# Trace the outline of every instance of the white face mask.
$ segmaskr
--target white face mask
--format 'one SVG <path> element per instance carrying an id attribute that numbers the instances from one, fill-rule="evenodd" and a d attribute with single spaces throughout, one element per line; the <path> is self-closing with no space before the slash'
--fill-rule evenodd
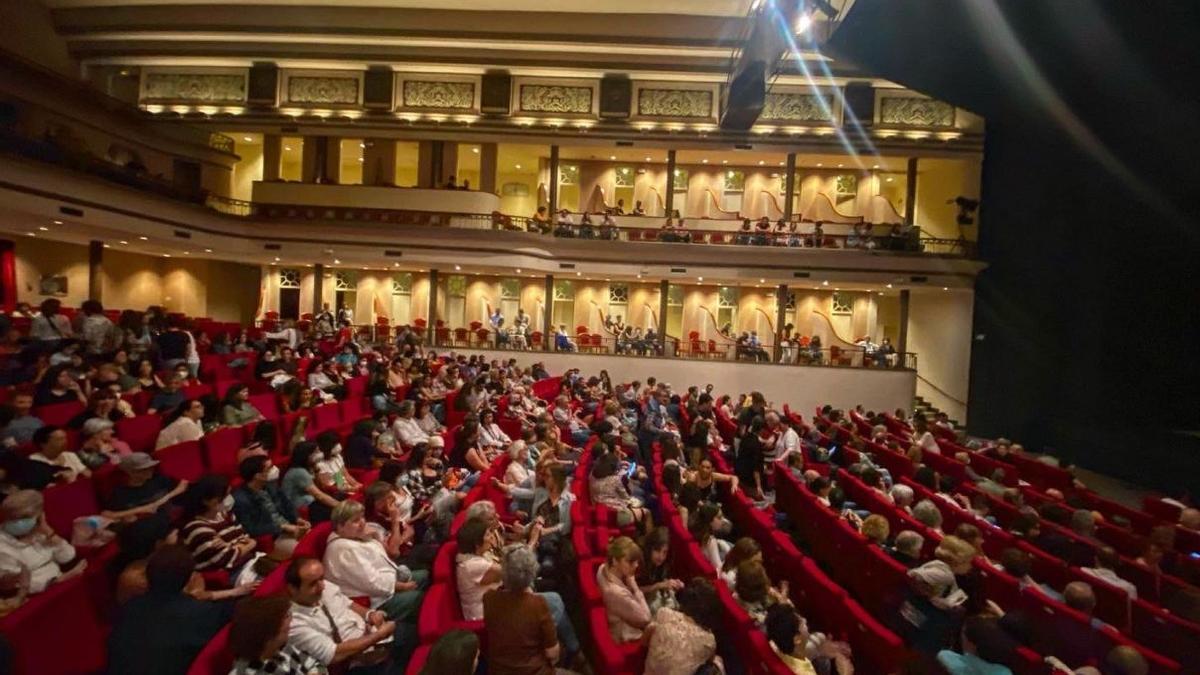
<path id="1" fill-rule="evenodd" d="M 232 511 L 234 507 L 235 501 L 231 493 L 225 496 L 225 497 L 222 503 L 222 509 L 226 512 Z"/>
<path id="2" fill-rule="evenodd" d="M 397 506 L 401 519 L 407 520 L 412 516 L 413 499 L 406 489 L 405 491 L 397 493 Z"/>
<path id="3" fill-rule="evenodd" d="M 272 465 L 268 472 L 267 477 L 268 482 L 273 482 L 278 480 L 280 476 L 280 471 L 278 466 Z"/>

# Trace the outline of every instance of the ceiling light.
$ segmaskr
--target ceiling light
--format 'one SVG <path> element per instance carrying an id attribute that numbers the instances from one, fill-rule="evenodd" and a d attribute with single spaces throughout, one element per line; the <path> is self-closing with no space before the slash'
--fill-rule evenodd
<path id="1" fill-rule="evenodd" d="M 577 272 L 577 274 L 576 272 L 577 276 L 581 276 L 581 272 Z"/>
<path id="2" fill-rule="evenodd" d="M 170 258 L 171 256 L 172 255 L 165 253 L 161 255 L 163 256 L 161 257 Z"/>
<path id="3" fill-rule="evenodd" d="M 795 28 L 795 34 L 802 34 L 808 31 L 812 25 L 812 17 L 810 13 L 805 12 L 800 14 L 797 18 Z"/>
<path id="4" fill-rule="evenodd" d="M 886 288 L 890 289 L 893 288 L 893 285 L 890 283 L 886 285 Z"/>
<path id="5" fill-rule="evenodd" d="M 364 142 L 360 142 L 359 145 L 360 148 L 365 148 L 365 144 Z"/>
<path id="6" fill-rule="evenodd" d="M 702 159 L 702 163 L 706 164 L 708 163 L 708 159 L 704 158 L 706 159 Z"/>
<path id="7" fill-rule="evenodd" d="M 516 268 L 515 272 L 519 274 L 523 271 L 519 268 Z"/>
<path id="8" fill-rule="evenodd" d="M 244 139 L 245 142 L 252 142 L 252 137 L 248 136 L 245 136 Z"/>
<path id="9" fill-rule="evenodd" d="M 840 288 L 835 287 L 834 290 L 836 291 L 840 291 Z"/>
<path id="10" fill-rule="evenodd" d="M 844 166 L 845 165 L 840 163 L 836 166 L 838 166 L 838 168 L 843 168 Z"/>
<path id="11" fill-rule="evenodd" d="M 368 269 L 369 268 L 364 266 L 362 269 L 363 271 L 367 271 Z"/>
<path id="12" fill-rule="evenodd" d="M 285 146 L 284 150 L 289 152 L 292 151 L 292 147 L 288 146 Z"/>
<path id="13" fill-rule="evenodd" d="M 279 262 L 280 260 L 280 258 L 279 257 L 275 257 L 274 260 L 275 262 Z"/>
<path id="14" fill-rule="evenodd" d="M 875 169 L 879 169 L 880 167 L 880 165 L 876 164 L 871 168 Z"/>
<path id="15" fill-rule="evenodd" d="M 148 240 L 148 237 L 144 236 L 138 236 L 139 240 L 146 241 Z"/>
<path id="16" fill-rule="evenodd" d="M 458 271 L 462 270 L 461 269 L 461 266 L 456 264 L 455 266 L 455 270 Z"/>
<path id="17" fill-rule="evenodd" d="M 33 232 L 26 232 L 27 236 L 34 237 L 36 237 L 36 234 Z"/>
<path id="18" fill-rule="evenodd" d="M 700 276 L 698 277 L 698 281 L 702 282 L 704 277 Z"/>
<path id="19" fill-rule="evenodd" d="M 522 168 L 520 164 L 515 164 L 515 169 L 519 170 Z"/>
<path id="20" fill-rule="evenodd" d="M 830 283 L 826 280 L 822 282 L 822 286 L 828 286 L 829 284 Z"/>
<path id="21" fill-rule="evenodd" d="M 765 164 L 765 161 L 760 159 L 758 163 L 760 166 Z"/>
<path id="22" fill-rule="evenodd" d="M 893 178 L 892 177 L 888 177 L 885 182 L 893 182 Z"/>
<path id="23" fill-rule="evenodd" d="M 38 229 L 40 231 L 49 231 L 49 228 L 44 226 L 39 226 Z"/>
<path id="24" fill-rule="evenodd" d="M 612 161 L 614 161 L 616 160 L 616 156 L 611 154 L 609 159 Z"/>
<path id="25" fill-rule="evenodd" d="M 334 259 L 334 263 L 336 264 L 340 264 L 340 260 L 338 259 Z"/>
<path id="26" fill-rule="evenodd" d="M 122 240 L 118 242 L 123 245 L 128 245 L 128 241 Z"/>
<path id="27" fill-rule="evenodd" d="M 651 162 L 652 160 L 652 158 L 648 156 L 644 158 L 646 162 Z"/>
<path id="28" fill-rule="evenodd" d="M 722 160 L 722 164 L 728 164 L 728 160 Z"/>
<path id="29" fill-rule="evenodd" d="M 642 275 L 641 274 L 637 274 L 636 277 L 637 279 L 641 279 L 642 277 Z"/>
<path id="30" fill-rule="evenodd" d="M 878 292 L 879 297 L 880 296 L 882 296 L 885 294 L 882 292 Z"/>
<path id="31" fill-rule="evenodd" d="M 207 253 L 211 253 L 214 251 L 210 248 L 206 248 L 205 251 Z"/>
<path id="32" fill-rule="evenodd" d="M 63 223 L 64 222 L 59 220 L 55 220 L 53 221 L 52 221 L 54 225 L 62 225 Z"/>
<path id="33" fill-rule="evenodd" d="M 191 253 L 188 251 L 184 251 L 183 253 L 184 255 L 188 255 Z"/>
<path id="34" fill-rule="evenodd" d="M 943 287 L 943 291 L 947 291 L 950 289 L 947 287 Z"/>
<path id="35" fill-rule="evenodd" d="M 779 166 L 783 166 L 787 163 L 785 161 L 781 161 L 777 164 L 779 164 Z"/>
<path id="36" fill-rule="evenodd" d="M 358 160 L 356 161 L 362 162 L 365 160 L 361 157 L 360 157 L 356 159 Z"/>
<path id="37" fill-rule="evenodd" d="M 271 262 L 270 264 L 271 266 L 275 266 L 278 264 L 275 262 Z"/>
<path id="38" fill-rule="evenodd" d="M 478 147 L 473 147 L 472 150 L 473 153 L 478 154 L 480 151 Z"/>
<path id="39" fill-rule="evenodd" d="M 765 283 L 765 279 L 761 279 L 760 278 L 759 283 Z"/>
<path id="40" fill-rule="evenodd" d="M 104 243 L 103 248 L 110 248 L 110 246 L 109 244 L 105 244 Z"/>

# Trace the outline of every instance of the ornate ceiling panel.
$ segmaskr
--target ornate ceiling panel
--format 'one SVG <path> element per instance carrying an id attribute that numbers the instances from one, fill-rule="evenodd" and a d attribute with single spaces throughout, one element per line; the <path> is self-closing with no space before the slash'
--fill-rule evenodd
<path id="1" fill-rule="evenodd" d="M 546 84 L 521 84 L 519 88 L 519 111 L 524 112 L 567 114 L 593 114 L 594 88 L 587 86 L 552 85 Z"/>
<path id="2" fill-rule="evenodd" d="M 142 102 L 242 103 L 246 97 L 246 74 L 209 73 L 161 72 L 149 71 L 143 74 L 141 97 Z"/>
<path id="3" fill-rule="evenodd" d="M 955 108 L 951 104 L 931 99 L 914 97 L 898 97 L 884 96 L 880 98 L 879 115 L 879 123 L 884 124 L 923 127 L 955 127 Z"/>

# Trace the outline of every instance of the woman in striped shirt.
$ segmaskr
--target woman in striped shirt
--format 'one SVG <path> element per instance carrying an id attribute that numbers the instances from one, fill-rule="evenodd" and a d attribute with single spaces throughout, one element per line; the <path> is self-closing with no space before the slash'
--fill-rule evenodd
<path id="1" fill-rule="evenodd" d="M 207 474 L 192 485 L 187 495 L 185 523 L 180 532 L 180 540 L 188 547 L 196 561 L 196 570 L 201 572 L 223 570 L 228 570 L 232 579 L 240 568 L 254 557 L 256 543 L 238 523 L 232 511 L 233 500 L 227 477 Z"/>

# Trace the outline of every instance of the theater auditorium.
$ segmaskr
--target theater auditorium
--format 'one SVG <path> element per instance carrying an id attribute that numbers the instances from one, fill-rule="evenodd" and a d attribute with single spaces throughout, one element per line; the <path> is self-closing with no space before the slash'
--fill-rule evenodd
<path id="1" fill-rule="evenodd" d="M 1180 3 L 870 0 L 3 0 L 0 4 L 0 675 L 1200 675 L 1200 403 L 1194 277 L 1200 226 L 1195 198 L 1200 9 Z"/>

